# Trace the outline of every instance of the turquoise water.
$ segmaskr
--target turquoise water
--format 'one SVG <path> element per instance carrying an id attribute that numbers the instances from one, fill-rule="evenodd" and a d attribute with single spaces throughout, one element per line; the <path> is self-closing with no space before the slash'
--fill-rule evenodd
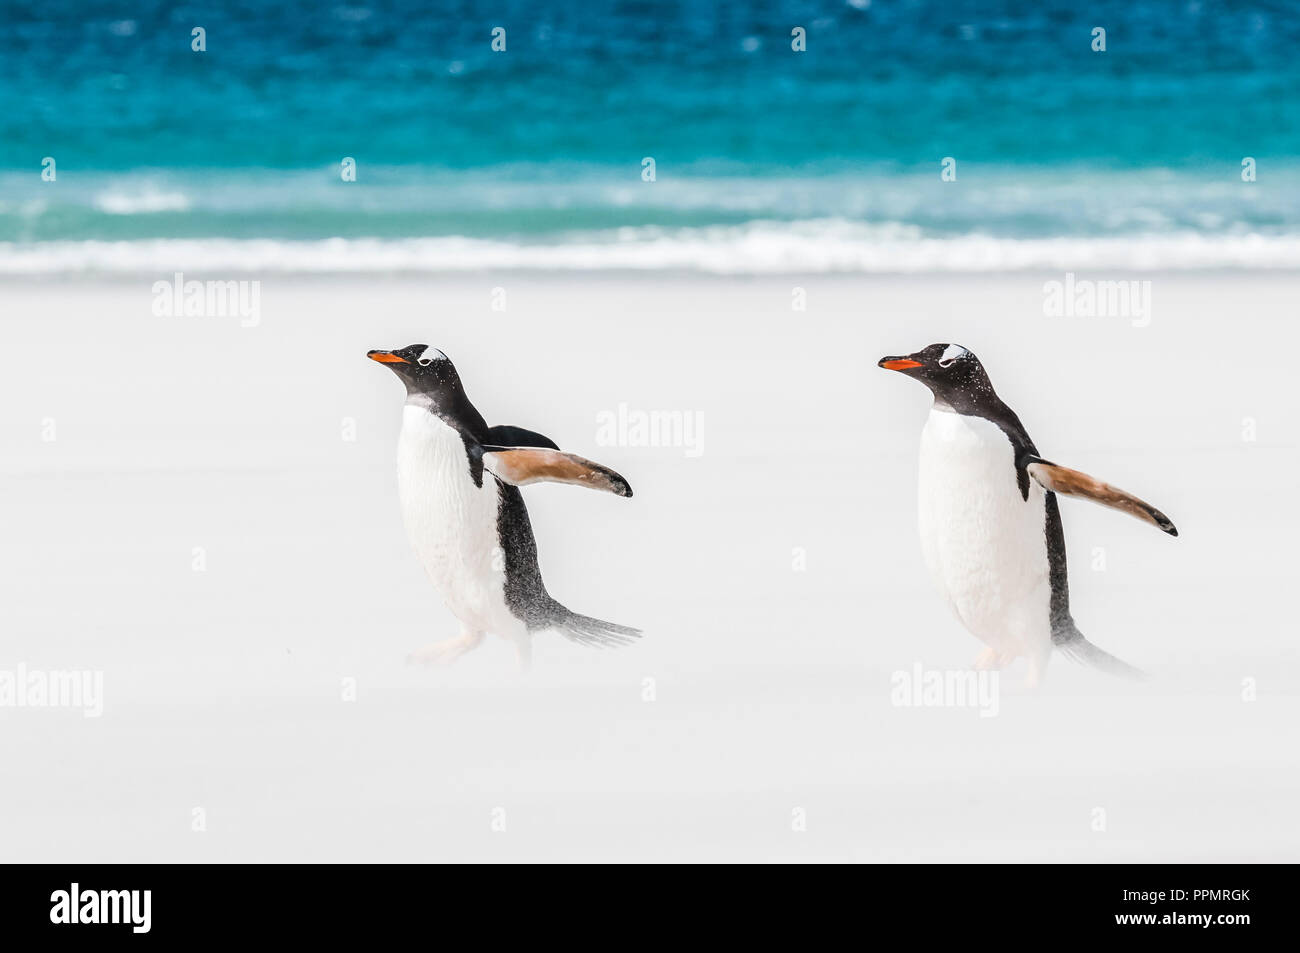
<path id="1" fill-rule="evenodd" d="M 0 42 L 0 273 L 152 267 L 181 259 L 231 268 L 251 259 L 266 267 L 386 269 L 692 267 L 723 271 L 960 269 L 1138 261 L 1149 267 L 1295 267 L 1300 261 L 1300 12 L 1290 4 L 1130 3 L 1010 3 L 755 2 L 738 7 L 690 3 L 374 3 L 320 6 L 51 3 L 6 7 Z M 943 157 L 956 158 L 956 181 L 940 181 Z M 1106 52 L 1091 50 L 1093 27 L 1106 28 Z M 1257 161 L 1257 182 L 1242 182 L 1241 161 Z M 206 29 L 206 52 L 190 50 L 195 26 Z M 795 25 L 806 30 L 806 52 L 790 49 Z M 356 182 L 339 175 L 345 156 L 356 160 Z M 506 29 L 506 51 L 490 48 L 496 26 Z M 45 156 L 55 159 L 55 181 L 40 177 Z M 655 159 L 655 181 L 642 178 L 644 158 Z"/>

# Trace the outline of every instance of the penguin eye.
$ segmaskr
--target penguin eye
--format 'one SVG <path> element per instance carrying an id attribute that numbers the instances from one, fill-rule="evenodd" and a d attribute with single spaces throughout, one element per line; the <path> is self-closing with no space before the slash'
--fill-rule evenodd
<path id="1" fill-rule="evenodd" d="M 426 367 L 438 360 L 447 360 L 446 355 L 438 349 L 430 346 L 425 348 L 417 360 L 418 365 Z"/>
<path id="2" fill-rule="evenodd" d="M 967 356 L 969 352 L 957 345 L 950 345 L 941 356 L 938 362 L 938 366 L 945 369 L 949 367 L 956 361 Z"/>

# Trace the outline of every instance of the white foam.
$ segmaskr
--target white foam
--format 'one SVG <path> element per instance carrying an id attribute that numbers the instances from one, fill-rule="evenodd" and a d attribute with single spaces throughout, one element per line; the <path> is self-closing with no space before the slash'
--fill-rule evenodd
<path id="1" fill-rule="evenodd" d="M 97 194 L 94 199 L 94 207 L 104 213 L 118 215 L 148 214 L 172 211 L 187 211 L 190 207 L 190 200 L 181 192 L 167 192 L 150 190 L 141 192 L 108 191 Z"/>
<path id="2" fill-rule="evenodd" d="M 489 270 L 582 271 L 672 271 L 746 275 L 820 273 L 957 273 L 1084 270 L 1143 271 L 1223 269 L 1258 270 L 1300 269 L 1300 235 L 1166 233 L 1119 237 L 1004 238 L 978 234 L 929 238 L 914 226 L 891 223 L 871 225 L 820 219 L 789 223 L 765 221 L 733 226 L 671 229 L 644 227 L 565 235 L 545 243 L 451 237 L 395 239 L 357 238 L 304 241 L 211 239 L 0 243 L 0 274 L 207 272 L 354 273 L 402 272 L 453 273 Z"/>

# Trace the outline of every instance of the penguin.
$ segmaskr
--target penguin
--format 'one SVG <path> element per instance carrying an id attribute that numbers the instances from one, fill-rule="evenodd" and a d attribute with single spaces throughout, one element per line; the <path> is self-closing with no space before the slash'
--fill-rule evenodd
<path id="1" fill-rule="evenodd" d="M 559 448 L 546 436 L 514 426 L 490 426 L 469 400 L 453 362 L 439 349 L 418 343 L 396 350 L 369 350 L 367 357 L 390 368 L 405 386 L 406 396 L 397 454 L 400 505 L 410 542 L 436 588 L 461 625 L 459 635 L 415 651 L 408 660 L 426 664 L 448 664 L 480 645 L 488 631 L 513 642 L 522 669 L 530 666 L 532 636 L 541 630 L 556 630 L 579 644 L 606 648 L 631 643 L 642 634 L 640 630 L 574 613 L 551 597 L 543 584 L 533 532 L 519 487 L 540 482 L 560 482 L 631 497 L 631 485 L 617 472 Z"/>
<path id="2" fill-rule="evenodd" d="M 1064 533 L 1056 496 L 1076 496 L 1124 511 L 1175 537 L 1179 533 L 1168 517 L 1150 504 L 1091 476 L 1044 460 L 1016 414 L 999 398 L 977 356 L 960 345 L 937 342 L 911 355 L 883 357 L 877 366 L 916 379 L 930 389 L 934 399 L 921 439 L 918 491 L 919 527 L 924 560 L 933 580 L 960 622 L 986 646 L 975 668 L 993 671 L 1022 656 L 1029 664 L 1028 684 L 1035 687 L 1043 679 L 1053 646 L 1068 657 L 1117 676 L 1142 677 L 1144 673 L 1095 646 L 1079 631 L 1070 613 Z"/>

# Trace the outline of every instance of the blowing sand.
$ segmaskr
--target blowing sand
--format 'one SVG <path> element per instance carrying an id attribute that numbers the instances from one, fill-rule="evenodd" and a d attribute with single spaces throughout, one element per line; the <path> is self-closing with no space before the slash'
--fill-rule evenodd
<path id="1" fill-rule="evenodd" d="M 998 277 L 741 279 L 674 277 L 267 278 L 261 282 L 259 319 L 154 316 L 152 278 L 5 283 L 0 429 L 5 434 L 0 669 L 101 671 L 103 713 L 0 706 L 0 856 L 10 861 L 485 860 L 1002 860 L 1077 861 L 1300 860 L 1295 552 L 1297 279 L 1289 275 L 1150 275 L 1151 320 L 1044 316 L 1044 274 Z M 903 708 L 890 703 L 893 672 L 966 668 L 980 650 L 929 588 L 915 531 L 916 452 L 929 398 L 919 385 L 875 368 L 875 359 L 946 339 L 974 349 L 1045 455 L 1139 494 L 1175 519 L 1181 538 L 1082 501 L 1063 501 L 1076 620 L 1095 643 L 1156 675 L 1147 684 L 1120 683 L 1057 658 L 1037 693 L 1022 688 L 1023 668 L 1004 673 L 996 718 L 969 707 Z M 401 387 L 365 350 L 431 342 L 449 353 L 488 422 L 524 425 L 625 474 L 636 491 L 631 500 L 554 485 L 526 488 L 548 587 L 571 609 L 648 630 L 640 646 L 602 654 L 541 635 L 527 677 L 498 639 L 446 671 L 406 666 L 407 652 L 457 631 L 408 548 L 398 516 L 394 462 Z M 634 446 L 600 426 L 658 411 L 696 428 L 676 446 Z M 793 287 L 806 289 L 807 311 L 791 311 Z"/>

